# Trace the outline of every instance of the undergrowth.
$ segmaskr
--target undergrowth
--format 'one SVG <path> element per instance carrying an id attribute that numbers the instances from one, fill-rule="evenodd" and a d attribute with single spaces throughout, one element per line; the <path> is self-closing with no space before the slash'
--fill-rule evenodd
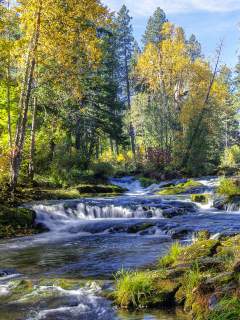
<path id="1" fill-rule="evenodd" d="M 175 243 L 172 243 L 171 247 L 169 247 L 165 255 L 161 257 L 158 258 L 158 265 L 160 269 L 165 268 L 171 265 L 177 258 L 180 253 L 185 247 L 181 245 L 177 240 Z"/>
<path id="2" fill-rule="evenodd" d="M 216 309 L 211 312 L 207 317 L 206 320 L 239 320 L 240 316 L 240 298 L 235 296 L 236 297 L 229 296 L 221 299 L 218 303 Z"/>
<path id="3" fill-rule="evenodd" d="M 128 305 L 132 303 L 135 307 L 139 305 L 144 303 L 148 297 L 156 290 L 156 286 L 153 280 L 153 274 L 139 271 L 127 270 L 123 270 L 123 268 L 114 275 L 116 282 L 115 286 L 116 294 L 116 302 L 120 305 Z"/>

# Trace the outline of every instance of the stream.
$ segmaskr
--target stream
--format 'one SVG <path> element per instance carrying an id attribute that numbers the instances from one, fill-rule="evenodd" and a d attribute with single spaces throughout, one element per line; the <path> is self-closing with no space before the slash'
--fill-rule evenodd
<path id="1" fill-rule="evenodd" d="M 113 283 L 113 275 L 122 268 L 143 270 L 150 269 L 158 256 L 163 255 L 167 248 L 176 238 L 184 245 L 189 244 L 199 231 L 207 229 L 211 231 L 213 239 L 218 237 L 219 233 L 231 233 L 240 232 L 240 211 L 220 211 L 215 208 L 211 207 L 211 203 L 204 205 L 194 203 L 189 194 L 173 195 L 155 195 L 156 191 L 166 182 L 146 188 L 142 187 L 138 180 L 133 180 L 129 177 L 110 179 L 112 183 L 128 189 L 123 196 L 90 198 L 71 200 L 41 201 L 22 205 L 35 210 L 37 215 L 36 222 L 44 225 L 52 231 L 34 236 L 0 240 L 0 320 L 50 319 L 117 320 L 125 319 L 136 320 L 151 320 L 155 319 L 170 320 L 185 320 L 190 318 L 180 308 L 161 310 L 120 310 L 110 306 L 111 302 L 102 298 L 100 294 L 102 289 L 110 288 Z M 193 188 L 193 193 L 213 193 L 220 180 L 215 177 L 197 179 L 203 186 Z M 15 289 L 23 279 L 33 283 L 32 289 L 28 291 Z M 76 284 L 69 290 L 61 288 L 56 279 Z M 184 215 L 174 216 L 170 219 L 164 217 L 163 213 L 170 213 L 181 208 Z M 147 221 L 156 224 L 144 230 L 140 230 L 139 226 Z M 175 185 L 187 180 L 173 180 Z M 44 286 L 41 280 L 45 280 Z"/>

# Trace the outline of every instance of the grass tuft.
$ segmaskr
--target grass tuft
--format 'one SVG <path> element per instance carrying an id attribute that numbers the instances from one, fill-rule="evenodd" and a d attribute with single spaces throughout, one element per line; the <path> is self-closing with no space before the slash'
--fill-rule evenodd
<path id="1" fill-rule="evenodd" d="M 177 240 L 175 243 L 172 243 L 171 247 L 169 247 L 166 254 L 158 259 L 158 265 L 160 269 L 165 268 L 169 266 L 174 263 L 174 262 L 177 258 L 180 253 L 185 247 L 181 245 Z"/>

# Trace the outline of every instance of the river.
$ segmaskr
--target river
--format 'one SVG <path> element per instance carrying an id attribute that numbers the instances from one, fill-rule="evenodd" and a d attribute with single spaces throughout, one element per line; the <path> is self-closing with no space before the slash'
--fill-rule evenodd
<path id="1" fill-rule="evenodd" d="M 52 231 L 35 236 L 0 240 L 0 294 L 1 298 L 0 307 L 0 320 L 45 319 L 77 319 L 108 320 L 112 319 L 151 320 L 155 319 L 170 320 L 185 320 L 189 318 L 180 308 L 161 310 L 119 310 L 110 306 L 110 302 L 102 298 L 100 294 L 102 289 L 111 287 L 113 280 L 113 274 L 122 268 L 144 270 L 149 269 L 159 255 L 163 255 L 169 245 L 181 234 L 180 241 L 184 244 L 188 245 L 198 232 L 205 229 L 210 230 L 214 239 L 221 232 L 231 233 L 240 231 L 240 216 L 239 211 L 221 211 L 211 207 L 211 203 L 203 205 L 193 203 L 189 194 L 174 196 L 162 196 L 153 194 L 161 184 L 142 188 L 138 180 L 133 181 L 130 177 L 115 179 L 110 179 L 111 182 L 129 189 L 124 195 L 116 197 L 90 198 L 71 200 L 44 201 L 25 204 L 24 207 L 32 208 L 37 214 L 37 222 L 42 223 Z M 203 185 L 195 193 L 212 193 L 219 182 L 217 178 L 213 177 L 199 180 Z M 181 208 L 186 214 L 168 219 L 163 217 L 163 210 L 171 210 L 175 208 Z M 142 231 L 131 233 L 131 226 L 143 222 L 151 222 L 156 224 Z M 34 285 L 30 290 L 16 290 L 21 280 L 26 280 Z M 69 290 L 61 288 L 56 279 L 80 284 L 74 286 Z M 174 180 L 176 185 L 182 181 Z"/>

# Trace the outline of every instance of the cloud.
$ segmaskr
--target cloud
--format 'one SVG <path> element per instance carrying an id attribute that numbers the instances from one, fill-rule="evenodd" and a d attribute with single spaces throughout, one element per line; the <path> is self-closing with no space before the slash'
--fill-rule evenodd
<path id="1" fill-rule="evenodd" d="M 211 12 L 227 12 L 231 11 L 240 10 L 240 0 L 137 0 L 126 0 L 121 2 L 118 0 L 102 0 L 103 3 L 108 6 L 112 11 L 118 11 L 124 3 L 129 10 L 131 15 L 135 17 L 146 17 L 153 14 L 157 7 L 162 8 L 166 14 L 186 13 L 199 11 L 200 10 Z"/>

